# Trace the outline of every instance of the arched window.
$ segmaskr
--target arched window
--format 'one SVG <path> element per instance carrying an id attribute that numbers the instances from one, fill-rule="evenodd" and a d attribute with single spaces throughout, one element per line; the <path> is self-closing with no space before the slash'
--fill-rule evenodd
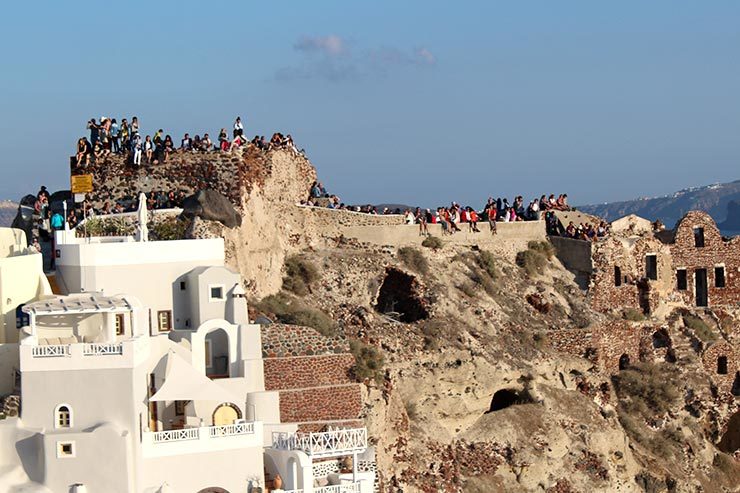
<path id="1" fill-rule="evenodd" d="M 60 404 L 55 410 L 55 428 L 68 428 L 72 427 L 73 421 L 72 407 L 67 404 Z"/>
<path id="2" fill-rule="evenodd" d="M 717 362 L 717 374 L 725 375 L 728 374 L 728 360 L 727 356 L 722 355 L 718 357 Z"/>

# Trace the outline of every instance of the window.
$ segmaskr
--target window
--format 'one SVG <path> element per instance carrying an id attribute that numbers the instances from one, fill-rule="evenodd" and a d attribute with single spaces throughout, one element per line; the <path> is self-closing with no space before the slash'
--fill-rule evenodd
<path id="1" fill-rule="evenodd" d="M 705 246 L 704 228 L 700 227 L 696 227 L 692 229 L 694 234 L 695 247 L 700 248 Z"/>
<path id="2" fill-rule="evenodd" d="M 677 281 L 677 289 L 683 291 L 688 289 L 688 282 L 687 273 L 686 269 L 677 269 L 676 273 Z"/>
<path id="3" fill-rule="evenodd" d="M 654 254 L 649 254 L 645 256 L 646 268 L 646 277 L 651 280 L 658 280 L 657 256 Z"/>
<path id="4" fill-rule="evenodd" d="M 209 301 L 222 301 L 224 298 L 224 288 L 221 284 L 217 286 L 209 286 Z"/>
<path id="5" fill-rule="evenodd" d="M 22 312 L 22 308 L 26 305 L 22 304 L 16 308 L 16 329 L 20 329 L 30 324 L 30 318 L 29 314 Z"/>
<path id="6" fill-rule="evenodd" d="M 158 324 L 158 328 L 159 332 L 166 332 L 172 329 L 172 322 L 171 324 L 172 316 L 172 312 L 168 310 L 163 311 L 158 311 L 157 314 Z"/>
<path id="7" fill-rule="evenodd" d="M 728 371 L 728 360 L 727 356 L 722 355 L 724 356 L 719 356 L 717 362 L 717 374 L 727 375 Z"/>
<path id="8" fill-rule="evenodd" d="M 725 275 L 725 271 L 724 266 L 719 266 L 714 268 L 715 282 L 715 288 L 724 288 L 726 284 Z"/>
<path id="9" fill-rule="evenodd" d="M 60 404 L 55 411 L 55 428 L 70 428 L 72 425 L 72 414 L 71 407 L 67 404 Z"/>
<path id="10" fill-rule="evenodd" d="M 621 271 L 620 267 L 616 266 L 614 268 L 614 284 L 617 288 L 618 287 L 622 285 L 622 280 Z"/>
<path id="11" fill-rule="evenodd" d="M 186 290 L 186 283 L 185 281 L 181 281 L 180 284 L 180 290 Z"/>
<path id="12" fill-rule="evenodd" d="M 75 441 L 67 441 L 65 442 L 57 442 L 57 458 L 71 458 L 75 457 Z"/>
<path id="13" fill-rule="evenodd" d="M 116 314 L 115 317 L 115 334 L 119 336 L 124 335 L 124 328 L 125 330 L 124 321 L 124 314 Z"/>

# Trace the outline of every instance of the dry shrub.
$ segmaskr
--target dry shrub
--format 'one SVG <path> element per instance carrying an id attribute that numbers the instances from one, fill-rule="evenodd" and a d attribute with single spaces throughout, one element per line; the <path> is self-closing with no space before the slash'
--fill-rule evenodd
<path id="1" fill-rule="evenodd" d="M 177 217 L 169 217 L 160 221 L 152 222 L 148 224 L 149 239 L 155 241 L 161 241 L 180 240 L 185 238 L 186 233 L 188 226 L 188 222 Z"/>
<path id="2" fill-rule="evenodd" d="M 319 271 L 313 263 L 297 255 L 293 255 L 285 260 L 285 270 L 286 274 L 283 280 L 283 288 L 300 296 L 304 296 L 310 292 L 312 284 L 316 282 L 320 277 Z"/>
<path id="3" fill-rule="evenodd" d="M 438 237 L 431 235 L 424 239 L 421 245 L 424 247 L 429 248 L 436 251 L 443 247 L 443 241 Z"/>
<path id="4" fill-rule="evenodd" d="M 398 250 L 398 255 L 403 264 L 410 269 L 422 274 L 427 274 L 429 270 L 429 266 L 427 260 L 421 251 L 412 247 L 403 247 Z"/>
<path id="5" fill-rule="evenodd" d="M 547 265 L 547 260 L 546 256 L 539 252 L 531 249 L 518 252 L 516 258 L 516 262 L 518 266 L 524 269 L 528 276 L 540 275 L 544 273 L 545 266 Z"/>
<path id="6" fill-rule="evenodd" d="M 528 244 L 528 249 L 538 252 L 545 256 L 549 261 L 555 254 L 555 249 L 553 245 L 548 241 L 529 241 Z"/>
<path id="7" fill-rule="evenodd" d="M 356 378 L 362 381 L 367 380 L 373 380 L 377 384 L 382 383 L 383 375 L 384 358 L 380 350 L 374 346 L 366 344 L 358 340 L 350 340 L 350 348 L 355 360 L 355 364 L 353 368 L 353 372 Z"/>
<path id="8" fill-rule="evenodd" d="M 281 323 L 304 326 L 312 328 L 321 334 L 327 337 L 333 337 L 337 335 L 337 328 L 336 324 L 327 314 L 320 310 L 306 306 L 301 300 L 284 293 L 268 296 L 257 302 L 253 302 L 252 305 L 256 310 L 268 316 L 271 316 Z"/>
<path id="9" fill-rule="evenodd" d="M 613 376 L 613 380 L 620 402 L 620 407 L 630 414 L 639 415 L 646 418 L 665 413 L 671 409 L 680 396 L 680 392 L 675 383 L 677 376 L 677 371 L 673 365 L 662 363 L 657 364 L 645 363 L 637 363 Z"/>
<path id="10" fill-rule="evenodd" d="M 642 312 L 634 308 L 626 308 L 622 313 L 622 317 L 626 320 L 635 322 L 644 321 L 645 317 Z"/>
<path id="11" fill-rule="evenodd" d="M 683 320 L 686 327 L 692 329 L 696 336 L 704 342 L 712 342 L 717 339 L 717 335 L 712 330 L 706 322 L 696 315 L 688 314 L 683 316 Z"/>

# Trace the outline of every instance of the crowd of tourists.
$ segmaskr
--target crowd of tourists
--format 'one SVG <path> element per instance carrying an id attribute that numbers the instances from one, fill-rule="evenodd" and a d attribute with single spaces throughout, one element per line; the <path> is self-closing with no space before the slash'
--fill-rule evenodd
<path id="1" fill-rule="evenodd" d="M 221 129 L 216 140 L 212 140 L 209 133 L 197 134 L 191 137 L 191 133 L 185 133 L 177 146 L 170 134 L 166 134 L 160 127 L 153 135 L 142 135 L 138 118 L 134 116 L 130 121 L 123 117 L 120 122 L 115 118 L 102 117 L 98 120 L 90 119 L 87 124 L 89 137 L 82 137 L 76 142 L 75 167 L 87 167 L 90 163 L 114 154 L 125 156 L 131 165 L 166 163 L 172 153 L 185 152 L 233 152 L 251 145 L 262 151 L 286 149 L 297 155 L 304 154 L 304 150 L 298 150 L 291 135 L 275 133 L 269 141 L 263 136 L 256 135 L 250 140 L 244 135 L 244 126 L 240 116 L 235 119 L 230 136 L 225 127 Z"/>

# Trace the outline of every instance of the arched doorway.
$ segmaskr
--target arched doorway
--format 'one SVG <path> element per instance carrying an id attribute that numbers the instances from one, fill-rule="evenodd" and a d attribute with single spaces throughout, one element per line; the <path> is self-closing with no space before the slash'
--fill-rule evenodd
<path id="1" fill-rule="evenodd" d="M 493 394 L 489 410 L 486 414 L 504 409 L 516 404 L 520 404 L 526 401 L 518 391 L 514 389 L 500 389 Z"/>
<path id="2" fill-rule="evenodd" d="M 627 369 L 630 365 L 630 359 L 629 355 L 625 353 L 620 356 L 619 361 L 619 371 Z"/>
<path id="3" fill-rule="evenodd" d="M 228 490 L 218 487 L 209 487 L 204 489 L 203 489 L 196 493 L 229 493 Z"/>
<path id="4" fill-rule="evenodd" d="M 231 425 L 238 419 L 242 418 L 241 412 L 237 406 L 231 403 L 224 403 L 215 408 L 212 418 L 213 422 L 213 426 Z"/>
<path id="5" fill-rule="evenodd" d="M 227 378 L 230 376 L 229 367 L 229 338 L 227 332 L 223 329 L 216 329 L 205 335 L 204 350 L 206 374 L 209 378 Z"/>

